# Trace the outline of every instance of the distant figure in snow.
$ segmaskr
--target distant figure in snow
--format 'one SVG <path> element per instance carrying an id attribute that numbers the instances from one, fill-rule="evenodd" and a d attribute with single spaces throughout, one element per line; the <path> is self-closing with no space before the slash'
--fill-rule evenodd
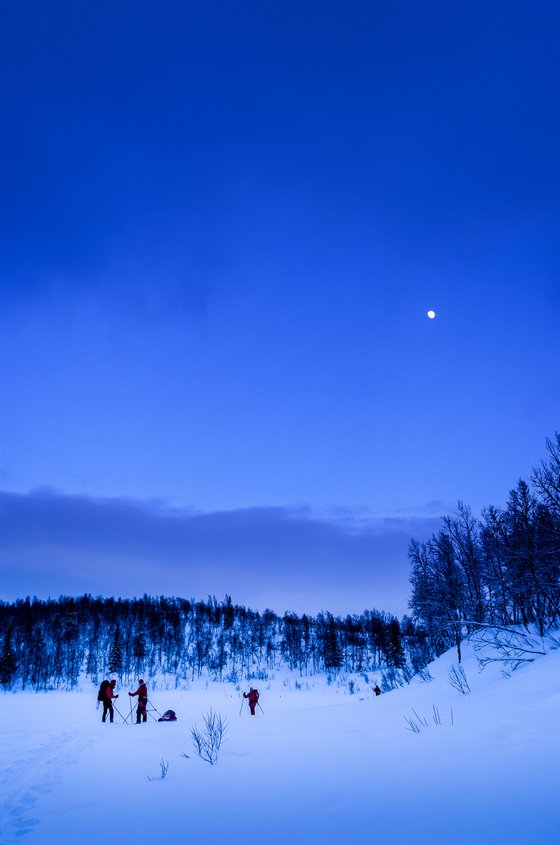
<path id="1" fill-rule="evenodd" d="M 143 679 L 139 679 L 139 688 L 134 692 L 130 692 L 128 693 L 130 697 L 138 696 L 138 703 L 136 715 L 136 723 L 145 722 L 147 721 L 147 710 L 146 712 L 148 698 L 147 693 L 147 687 Z"/>
<path id="2" fill-rule="evenodd" d="M 113 693 L 116 685 L 116 680 L 112 679 L 107 685 L 105 689 L 103 701 L 103 707 L 102 722 L 105 722 L 107 713 L 109 713 L 110 723 L 113 723 L 114 711 L 112 703 L 112 700 L 118 698 L 118 694 Z"/>
<path id="3" fill-rule="evenodd" d="M 379 686 L 377 684 L 374 688 L 374 690 L 375 696 L 379 696 L 381 694 L 381 690 Z"/>
<path id="4" fill-rule="evenodd" d="M 249 693 L 243 693 L 243 698 L 248 700 L 251 715 L 255 715 L 255 709 L 259 700 L 259 691 L 251 687 Z"/>

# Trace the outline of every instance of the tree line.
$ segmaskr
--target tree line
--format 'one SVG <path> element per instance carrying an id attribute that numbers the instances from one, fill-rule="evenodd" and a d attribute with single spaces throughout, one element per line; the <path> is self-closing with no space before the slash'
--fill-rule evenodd
<path id="1" fill-rule="evenodd" d="M 287 613 L 282 617 L 268 609 L 261 613 L 235 604 L 228 595 L 222 602 L 211 597 L 204 601 L 148 596 L 138 599 L 102 598 L 85 595 L 78 598 L 62 597 L 57 600 L 21 599 L 11 603 L 0 603 L 0 629 L 3 633 L 3 645 L 0 654 L 0 683 L 4 689 L 32 689 L 73 688 L 84 675 L 95 683 L 108 674 L 127 682 L 140 674 L 167 684 L 179 685 L 204 675 L 214 680 L 264 679 L 283 666 L 302 676 L 386 670 L 385 681 L 390 687 L 399 673 L 410 676 L 429 660 L 425 640 L 406 616 L 402 623 L 394 616 L 374 610 L 343 618 L 325 612 L 314 616 Z"/>
<path id="2" fill-rule="evenodd" d="M 172 597 L 122 599 L 85 596 L 44 600 L 26 598 L 10 603 L 0 602 L 0 685 L 5 689 L 74 688 L 82 675 L 96 682 L 109 673 L 126 682 L 139 674 L 178 685 L 206 674 L 209 678 L 237 683 L 240 679 L 264 679 L 283 667 L 303 675 L 381 672 L 386 689 L 420 671 L 435 656 L 455 644 L 460 662 L 462 639 L 482 627 L 535 626 L 541 635 L 560 624 L 560 433 L 547 442 L 547 457 L 533 471 L 530 484 L 520 479 L 503 508 L 488 506 L 477 519 L 461 501 L 454 516 L 443 517 L 441 529 L 426 542 L 410 541 L 411 616 L 400 621 L 392 615 L 374 610 L 344 617 L 322 612 L 316 616 L 286 613 L 281 617 L 269 609 L 261 613 L 232 603 L 231 597 L 198 601 Z"/>
<path id="3" fill-rule="evenodd" d="M 461 639 L 484 627 L 535 626 L 541 636 L 560 624 L 560 433 L 546 441 L 547 456 L 532 472 L 530 484 L 522 479 L 510 493 L 505 507 L 489 506 L 482 511 L 481 518 L 475 518 L 468 507 L 460 502 L 455 515 L 443 517 L 441 529 L 425 543 L 412 540 L 409 549 L 412 588 L 410 606 L 415 623 L 429 635 L 431 646 L 437 655 L 454 644 L 461 659 Z"/>

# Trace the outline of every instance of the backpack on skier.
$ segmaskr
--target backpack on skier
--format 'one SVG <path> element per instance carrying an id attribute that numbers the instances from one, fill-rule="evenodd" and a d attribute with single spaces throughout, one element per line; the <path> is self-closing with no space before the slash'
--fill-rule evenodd
<path id="1" fill-rule="evenodd" d="M 102 702 L 105 700 L 105 696 L 106 690 L 110 683 L 108 680 L 103 680 L 100 685 L 99 691 L 98 692 L 97 701 Z"/>

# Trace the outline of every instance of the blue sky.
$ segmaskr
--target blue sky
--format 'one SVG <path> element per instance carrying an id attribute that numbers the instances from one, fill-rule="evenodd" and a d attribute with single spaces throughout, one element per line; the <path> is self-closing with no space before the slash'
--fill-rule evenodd
<path id="1" fill-rule="evenodd" d="M 360 611 L 366 606 L 405 612 L 408 588 L 407 538 L 424 538 L 460 498 L 478 513 L 485 504 L 503 504 L 509 491 L 543 455 L 545 439 L 557 430 L 560 409 L 559 64 L 560 11 L 556 3 L 356 3 L 304 3 L 224 3 L 14 4 L 4 12 L 0 49 L 3 96 L 0 219 L 0 456 L 2 593 L 6 596 L 68 592 L 230 594 L 237 602 L 276 609 Z M 115 542 L 91 543 L 92 529 Z"/>

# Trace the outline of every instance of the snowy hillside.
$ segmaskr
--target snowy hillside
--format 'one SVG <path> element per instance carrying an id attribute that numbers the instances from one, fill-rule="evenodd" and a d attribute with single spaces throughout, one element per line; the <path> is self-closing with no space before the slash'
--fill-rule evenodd
<path id="1" fill-rule="evenodd" d="M 0 696 L 0 742 L 2 753 L 0 780 L 0 842 L 44 845 L 65 842 L 93 845 L 102 842 L 147 841 L 164 845 L 205 845 L 244 840 L 266 843 L 360 843 L 389 842 L 393 845 L 552 844 L 560 842 L 560 806 L 557 774 L 560 756 L 560 650 L 553 651 L 505 678 L 495 665 L 480 672 L 471 648 L 466 647 L 463 664 L 471 692 L 465 696 L 450 684 L 448 674 L 457 656 L 451 651 L 429 666 L 432 681 L 420 681 L 377 698 L 348 694 L 348 688 L 322 683 L 316 678 L 299 690 L 278 680 L 262 683 L 261 710 L 252 718 L 232 685 L 212 684 L 183 692 L 158 692 L 152 701 L 159 710 L 176 709 L 178 722 L 161 724 L 150 718 L 146 725 L 101 724 L 94 691 L 73 693 L 7 693 Z M 190 729 L 210 707 L 230 720 L 229 736 L 214 767 L 194 755 Z M 127 689 L 121 689 L 117 705 L 125 715 L 130 711 Z M 166 779 L 161 778 L 160 760 L 170 763 Z M 409 729 L 408 721 L 421 726 L 419 734 Z"/>

